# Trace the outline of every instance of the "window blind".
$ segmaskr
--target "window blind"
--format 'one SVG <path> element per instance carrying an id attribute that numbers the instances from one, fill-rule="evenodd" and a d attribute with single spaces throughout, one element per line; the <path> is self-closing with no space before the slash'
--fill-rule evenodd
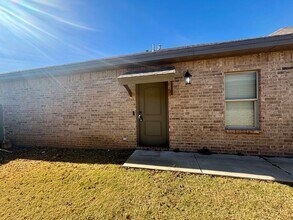
<path id="1" fill-rule="evenodd" d="M 257 101 L 257 79 L 256 72 L 244 72 L 246 73 L 225 74 L 225 99 L 226 103 L 225 120 L 226 127 L 243 127 L 243 128 L 247 127 L 249 128 L 256 127 L 255 121 L 256 113 L 256 108 L 255 108 Z"/>

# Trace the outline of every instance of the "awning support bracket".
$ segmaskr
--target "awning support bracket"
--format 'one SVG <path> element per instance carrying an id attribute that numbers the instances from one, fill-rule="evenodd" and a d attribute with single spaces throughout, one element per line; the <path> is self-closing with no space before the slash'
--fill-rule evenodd
<path id="1" fill-rule="evenodd" d="M 132 92 L 128 85 L 123 85 L 127 91 L 130 97 L 132 97 Z"/>

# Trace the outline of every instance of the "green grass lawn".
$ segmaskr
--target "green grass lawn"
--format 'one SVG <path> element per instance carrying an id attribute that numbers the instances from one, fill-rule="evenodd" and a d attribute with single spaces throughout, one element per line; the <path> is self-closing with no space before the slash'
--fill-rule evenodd
<path id="1" fill-rule="evenodd" d="M 293 219 L 293 188 L 284 184 L 252 180 L 215 177 L 202 175 L 127 169 L 120 167 L 131 153 L 130 151 L 75 150 L 65 149 L 34 149 L 17 150 L 13 153 L 5 153 L 0 151 L 0 219 L 146 219 L 289 219 Z"/>

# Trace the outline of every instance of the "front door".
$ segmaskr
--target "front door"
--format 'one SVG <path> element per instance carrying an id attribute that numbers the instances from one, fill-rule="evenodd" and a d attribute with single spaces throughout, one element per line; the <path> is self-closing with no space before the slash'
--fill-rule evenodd
<path id="1" fill-rule="evenodd" d="M 139 137 L 139 145 L 141 146 L 168 147 L 168 141 L 167 118 L 167 82 L 158 83 L 138 84 L 138 109 Z"/>

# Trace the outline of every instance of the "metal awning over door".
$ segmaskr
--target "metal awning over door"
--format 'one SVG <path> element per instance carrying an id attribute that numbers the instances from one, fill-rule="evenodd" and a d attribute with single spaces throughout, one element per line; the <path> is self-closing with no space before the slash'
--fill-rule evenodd
<path id="1" fill-rule="evenodd" d="M 154 71 L 140 72 L 132 73 L 128 73 L 121 75 L 118 77 L 118 81 L 120 84 L 121 85 L 131 85 L 135 84 L 152 83 L 158 82 L 173 81 L 175 77 L 175 68 L 168 68 L 170 69 L 165 69 Z"/>
<path id="2" fill-rule="evenodd" d="M 119 84 L 124 86 L 127 90 L 130 96 L 132 96 L 132 93 L 129 88 L 129 85 L 141 84 L 148 83 L 164 82 L 173 81 L 175 78 L 175 72 L 176 72 L 174 67 L 169 67 L 171 68 L 168 68 L 153 70 L 137 72 L 133 72 L 127 73 L 124 74 L 119 76 L 118 79 Z"/>

